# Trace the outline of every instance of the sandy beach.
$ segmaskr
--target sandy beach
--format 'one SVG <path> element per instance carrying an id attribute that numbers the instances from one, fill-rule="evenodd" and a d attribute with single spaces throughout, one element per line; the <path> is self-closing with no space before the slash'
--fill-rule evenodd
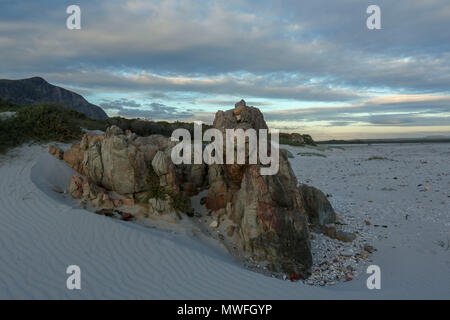
<path id="1" fill-rule="evenodd" d="M 376 250 L 367 260 L 356 264 L 355 277 L 350 281 L 323 286 L 279 280 L 244 268 L 216 243 L 187 230 L 166 231 L 104 217 L 82 209 L 65 194 L 54 192 L 54 186 L 64 190 L 75 172 L 68 165 L 48 154 L 46 145 L 23 146 L 0 158 L 0 242 L 2 249 L 0 261 L 0 299 L 323 299 L 415 299 L 450 299 L 450 237 L 450 175 L 449 168 L 450 144 L 388 144 L 383 145 L 355 145 L 336 148 L 325 146 L 314 148 L 287 147 L 295 157 L 289 160 L 299 182 L 315 186 L 328 195 L 345 228 L 358 234 L 355 244 L 339 246 L 333 254 L 341 254 L 348 250 L 357 250 L 365 243 L 372 245 Z M 80 265 L 82 277 L 82 289 L 71 291 L 66 288 L 66 267 L 73 264 Z M 366 284 L 366 267 L 371 264 L 380 266 L 382 290 L 368 290 Z M 320 261 L 321 247 L 327 246 L 321 236 L 313 234 L 312 243 L 314 266 Z"/>

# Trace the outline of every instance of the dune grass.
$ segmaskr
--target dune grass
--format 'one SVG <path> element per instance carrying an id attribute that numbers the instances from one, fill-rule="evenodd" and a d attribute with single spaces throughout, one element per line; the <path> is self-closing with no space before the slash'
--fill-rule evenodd
<path id="1" fill-rule="evenodd" d="M 103 129 L 107 126 L 105 121 L 90 119 L 83 114 L 56 104 L 47 104 L 27 106 L 22 107 L 9 103 L 0 102 L 0 112 L 15 112 L 15 114 L 8 117 L 0 118 L 0 153 L 4 153 L 11 148 L 17 147 L 26 142 L 47 142 L 51 141 L 64 142 L 69 142 L 82 137 L 82 128 L 86 128 L 91 130 L 98 129 Z"/>
<path id="2" fill-rule="evenodd" d="M 301 152 L 297 153 L 297 155 L 306 156 L 314 156 L 326 158 L 327 156 L 324 154 L 322 154 L 314 152 Z"/>

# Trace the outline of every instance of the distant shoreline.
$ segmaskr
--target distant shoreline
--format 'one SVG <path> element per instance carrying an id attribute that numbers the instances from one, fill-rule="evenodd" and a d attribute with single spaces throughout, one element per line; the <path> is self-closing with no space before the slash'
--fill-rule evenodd
<path id="1" fill-rule="evenodd" d="M 385 144 L 390 143 L 388 144 L 395 143 L 450 143 L 450 138 L 440 138 L 442 139 L 436 138 L 437 139 L 429 138 L 405 138 L 403 139 L 369 139 L 347 140 L 336 140 L 314 141 L 318 144 Z"/>

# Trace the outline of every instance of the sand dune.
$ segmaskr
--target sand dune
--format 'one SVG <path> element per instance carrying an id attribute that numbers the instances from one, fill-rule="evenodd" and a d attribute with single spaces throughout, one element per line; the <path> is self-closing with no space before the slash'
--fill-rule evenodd
<path id="1" fill-rule="evenodd" d="M 197 299 L 227 299 L 396 298 L 450 298 L 450 250 L 435 244 L 440 239 L 444 241 L 450 226 L 449 199 L 445 194 L 449 189 L 448 159 L 449 145 L 414 145 L 410 147 L 381 146 L 373 152 L 393 157 L 400 162 L 389 164 L 411 189 L 401 193 L 380 191 L 381 186 L 392 187 L 392 171 L 382 170 L 386 164 L 366 162 L 362 165 L 381 166 L 365 168 L 366 173 L 374 172 L 374 176 L 355 175 L 354 162 L 369 158 L 366 147 L 354 146 L 345 150 L 326 150 L 327 158 L 297 156 L 291 160 L 293 168 L 300 180 L 310 179 L 312 184 L 333 195 L 330 199 L 337 210 L 360 224 L 365 219 L 390 224 L 387 230 L 375 230 L 373 244 L 378 250 L 371 259 L 382 268 L 382 290 L 368 290 L 366 286 L 367 275 L 362 274 L 352 281 L 328 287 L 312 287 L 299 282 L 295 283 L 271 278 L 245 269 L 224 252 L 202 238 L 188 232 L 167 232 L 93 214 L 78 207 L 76 202 L 52 190 L 53 186 L 65 189 L 73 172 L 66 164 L 48 155 L 46 146 L 25 146 L 15 150 L 16 157 L 0 159 L 0 299 L 7 299 Z M 82 289 L 70 291 L 66 287 L 66 267 L 73 264 L 81 267 Z M 441 192 L 420 192 L 415 189 L 421 174 L 428 174 L 433 182 L 432 188 Z M 424 169 L 414 169 L 425 154 L 430 164 Z M 367 184 L 372 184 L 376 192 L 365 189 Z M 289 147 L 295 155 L 301 149 Z M 422 204 L 415 203 L 415 197 L 421 197 Z M 411 214 L 406 224 L 404 214 Z M 442 176 L 436 176 L 439 170 Z"/>

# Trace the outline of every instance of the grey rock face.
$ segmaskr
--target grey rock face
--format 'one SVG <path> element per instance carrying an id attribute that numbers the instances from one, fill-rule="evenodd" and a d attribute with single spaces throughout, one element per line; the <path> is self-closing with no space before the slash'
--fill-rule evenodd
<path id="1" fill-rule="evenodd" d="M 312 264 L 307 218 L 303 210 L 301 195 L 297 187 L 297 180 L 288 161 L 286 152 L 280 152 L 280 161 L 279 172 L 274 175 L 264 176 L 260 174 L 261 164 L 246 165 L 233 164 L 209 166 L 209 177 L 210 187 L 206 201 L 207 208 L 217 212 L 229 207 L 227 218 L 236 226 L 236 235 L 233 239 L 243 255 L 250 254 L 256 261 L 267 262 L 270 270 L 277 272 L 297 273 L 305 278 Z M 217 111 L 213 126 L 223 132 L 227 129 L 267 129 L 267 125 L 260 110 L 246 105 L 244 100 L 236 104 L 234 109 L 226 111 Z M 276 148 L 273 152 L 279 152 Z"/>
<path id="2" fill-rule="evenodd" d="M 0 97 L 5 101 L 7 101 L 21 105 L 28 105 L 44 103 L 58 103 L 63 105 L 68 108 L 78 111 L 93 119 L 104 119 L 108 118 L 105 112 L 99 107 L 88 102 L 80 95 L 68 90 L 53 85 L 49 83 L 42 78 L 38 77 L 33 77 L 33 78 L 18 80 L 0 80 Z"/>
<path id="3" fill-rule="evenodd" d="M 306 185 L 302 185 L 299 189 L 302 196 L 303 204 L 306 212 L 309 218 L 310 223 L 319 227 L 322 227 L 328 224 L 333 224 L 336 220 L 336 216 L 335 212 L 327 198 L 320 190 L 311 186 Z"/>

